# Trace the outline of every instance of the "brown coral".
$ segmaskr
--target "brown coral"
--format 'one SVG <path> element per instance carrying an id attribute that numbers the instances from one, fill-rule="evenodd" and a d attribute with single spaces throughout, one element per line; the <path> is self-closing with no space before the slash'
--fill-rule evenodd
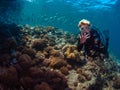
<path id="1" fill-rule="evenodd" d="M 9 64 L 11 60 L 11 56 L 10 55 L 6 53 L 6 54 L 1 55 L 0 58 L 0 65 L 4 65 L 2 66 L 7 65 Z"/>
<path id="2" fill-rule="evenodd" d="M 45 82 L 40 83 L 42 84 L 37 84 L 34 88 L 34 90 L 54 90 L 49 86 L 50 85 Z"/>
<path id="3" fill-rule="evenodd" d="M 50 65 L 49 66 L 54 68 L 58 68 L 58 69 L 62 67 L 67 65 L 67 62 L 65 60 L 58 57 L 51 57 L 50 60 Z"/>
<path id="4" fill-rule="evenodd" d="M 92 77 L 91 74 L 89 74 L 84 71 L 80 68 L 78 68 L 76 72 L 79 74 L 78 78 L 80 82 L 85 82 L 83 81 L 89 80 L 87 81 L 91 80 Z"/>
<path id="5" fill-rule="evenodd" d="M 60 69 L 61 73 L 65 74 L 63 75 L 68 75 L 69 73 L 69 72 L 68 68 L 64 67 L 61 67 Z"/>
<path id="6" fill-rule="evenodd" d="M 6 87 L 12 88 L 16 88 L 18 85 L 19 84 L 18 79 L 18 74 L 15 68 L 11 66 L 12 67 L 6 68 L 0 68 L 1 71 L 0 76 L 0 80 L 5 87 L 8 88 Z"/>
<path id="7" fill-rule="evenodd" d="M 45 58 L 45 56 L 43 52 L 39 51 L 38 51 L 35 56 L 35 57 L 41 61 L 42 62 Z"/>
<path id="8" fill-rule="evenodd" d="M 44 72 L 38 67 L 32 67 L 29 69 L 30 75 L 31 77 L 36 79 L 40 78 L 44 76 Z"/>
<path id="9" fill-rule="evenodd" d="M 34 49 L 39 51 L 40 50 L 45 50 L 43 49 L 47 47 L 47 41 L 44 39 L 36 39 L 32 41 L 31 47 L 34 48 Z"/>
<path id="10" fill-rule="evenodd" d="M 33 87 L 34 81 L 31 77 L 28 76 L 20 78 L 20 83 L 24 89 L 32 89 Z"/>
<path id="11" fill-rule="evenodd" d="M 31 67 L 29 71 L 30 72 L 30 76 L 32 77 L 38 88 L 38 89 L 39 90 L 39 88 L 44 88 L 46 87 L 42 87 L 41 84 L 43 82 L 47 83 L 47 85 L 48 83 L 50 87 L 54 90 L 65 90 L 65 89 L 67 86 L 67 80 L 66 80 L 64 75 L 53 70 L 53 71 L 48 70 L 50 69 L 42 69 L 39 67 Z"/>
<path id="12" fill-rule="evenodd" d="M 53 47 L 49 46 L 44 50 L 47 52 L 47 57 L 53 56 L 54 57 L 59 57 L 63 58 L 63 57 L 60 51 L 59 50 L 55 50 Z"/>
<path id="13" fill-rule="evenodd" d="M 30 48 L 24 48 L 22 51 L 23 54 L 27 54 L 32 58 L 34 58 L 36 53 L 34 49 Z"/>
<path id="14" fill-rule="evenodd" d="M 19 57 L 18 62 L 19 64 L 22 68 L 27 69 L 28 68 L 32 65 L 32 61 L 30 56 L 26 54 L 23 54 Z"/>

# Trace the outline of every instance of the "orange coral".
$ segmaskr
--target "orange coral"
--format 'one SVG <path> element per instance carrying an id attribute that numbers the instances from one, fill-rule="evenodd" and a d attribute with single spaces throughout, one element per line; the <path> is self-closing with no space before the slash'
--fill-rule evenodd
<path id="1" fill-rule="evenodd" d="M 80 61 L 80 55 L 78 51 L 77 52 L 77 47 L 73 45 L 67 45 L 63 47 L 62 50 L 64 55 L 67 60 L 69 60 Z"/>
<path id="2" fill-rule="evenodd" d="M 65 60 L 58 57 L 51 57 L 50 61 L 50 65 L 48 66 L 55 68 L 61 68 L 62 66 L 66 66 L 67 64 L 67 62 Z"/>
<path id="3" fill-rule="evenodd" d="M 60 51 L 59 50 L 55 50 L 53 47 L 49 46 L 45 49 L 45 50 L 47 54 L 46 53 L 47 57 L 53 56 L 54 57 L 59 57 L 63 58 L 63 57 Z"/>

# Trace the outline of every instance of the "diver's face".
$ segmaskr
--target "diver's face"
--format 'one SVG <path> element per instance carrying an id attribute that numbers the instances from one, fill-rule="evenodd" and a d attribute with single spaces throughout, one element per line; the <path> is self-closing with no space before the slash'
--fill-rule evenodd
<path id="1" fill-rule="evenodd" d="M 90 34 L 90 29 L 88 25 L 81 25 L 80 30 L 82 35 L 83 34 Z"/>

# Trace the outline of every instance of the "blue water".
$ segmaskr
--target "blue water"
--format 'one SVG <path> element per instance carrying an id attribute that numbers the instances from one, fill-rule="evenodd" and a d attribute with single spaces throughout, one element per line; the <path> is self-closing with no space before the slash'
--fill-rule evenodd
<path id="1" fill-rule="evenodd" d="M 0 3 L 0 20 L 7 23 L 14 23 L 26 25 L 24 24 L 30 24 L 31 26 L 40 25 L 51 25 L 56 27 L 61 28 L 66 31 L 77 34 L 78 33 L 78 29 L 77 25 L 79 21 L 80 20 L 84 18 L 90 20 L 92 24 L 99 28 L 102 32 L 104 30 L 108 30 L 111 32 L 109 33 L 110 39 L 110 44 L 109 48 L 111 53 L 115 55 L 119 60 L 120 58 L 120 40 L 119 36 L 120 32 L 120 0 L 1 0 Z"/>

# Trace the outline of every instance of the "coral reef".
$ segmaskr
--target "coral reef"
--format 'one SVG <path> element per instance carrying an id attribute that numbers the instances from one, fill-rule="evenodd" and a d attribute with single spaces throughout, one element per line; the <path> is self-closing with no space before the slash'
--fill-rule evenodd
<path id="1" fill-rule="evenodd" d="M 77 47 L 72 45 L 67 45 L 62 48 L 65 58 L 69 60 L 77 60 L 75 61 L 80 60 L 79 52 L 77 51 Z"/>
<path id="2" fill-rule="evenodd" d="M 0 55 L 0 64 L 1 66 L 5 66 L 9 64 L 11 60 L 11 56 L 7 53 L 5 54 Z"/>
<path id="3" fill-rule="evenodd" d="M 14 27 L 12 33 L 14 37 L 15 38 L 7 37 L 6 41 L 5 38 L 0 38 L 0 70 L 0 90 L 116 90 L 120 89 L 120 71 L 118 63 L 117 63 L 111 58 L 105 58 L 104 55 L 98 56 L 94 58 L 83 54 L 85 52 L 83 51 L 78 52 L 77 50 L 76 43 L 77 38 L 76 35 L 63 31 L 62 29 L 56 28 L 52 26 L 39 26 L 31 27 L 30 25 L 26 24 L 25 26 L 21 26 L 20 25 L 21 29 L 13 26 Z M 6 31 L 8 29 L 8 25 L 7 27 L 6 26 L 3 28 L 7 28 Z M 18 32 L 14 31 L 16 28 Z M 19 34 L 17 38 L 16 33 Z"/>
<path id="4" fill-rule="evenodd" d="M 67 86 L 67 81 L 64 76 L 64 75 L 61 74 L 55 71 L 51 71 L 46 69 L 42 69 L 38 67 L 32 67 L 30 70 L 31 74 L 30 72 L 30 76 L 34 79 L 34 82 L 41 85 L 37 85 L 38 86 L 40 87 L 38 88 L 47 88 L 48 87 L 49 89 L 50 87 L 54 90 L 64 90 Z M 40 84 L 45 85 L 46 86 L 47 84 L 47 87 L 46 87 L 40 86 L 42 85 Z M 42 84 L 43 82 L 47 82 L 46 83 Z"/>
<path id="5" fill-rule="evenodd" d="M 37 84 L 34 89 L 35 90 L 54 90 L 51 88 L 50 87 L 47 83 L 43 82 L 41 84 Z"/>
<path id="6" fill-rule="evenodd" d="M 120 75 L 118 75 L 114 77 L 113 80 L 113 87 L 117 89 L 120 89 Z"/>
<path id="7" fill-rule="evenodd" d="M 20 66 L 24 69 L 25 69 L 29 68 L 32 64 L 32 60 L 29 55 L 25 54 L 23 54 L 18 58 L 18 62 Z"/>
<path id="8" fill-rule="evenodd" d="M 0 83 L 2 83 L 4 90 L 8 90 L 8 88 L 15 88 L 19 87 L 19 85 L 18 78 L 19 80 L 18 75 L 16 68 L 15 68 L 11 66 L 9 67 L 0 68 L 0 70 L 2 70 L 0 74 Z"/>
<path id="9" fill-rule="evenodd" d="M 63 66 L 63 67 L 60 68 L 61 73 L 65 74 L 63 75 L 68 75 L 69 73 L 69 72 L 68 68 Z"/>
<path id="10" fill-rule="evenodd" d="M 22 51 L 23 54 L 28 54 L 32 59 L 35 58 L 36 51 L 34 49 L 30 48 L 24 48 Z"/>
<path id="11" fill-rule="evenodd" d="M 68 63 L 63 59 L 58 57 L 52 57 L 50 58 L 50 62 L 49 66 L 53 68 L 58 68 L 59 69 L 64 66 L 67 66 Z"/>
<path id="12" fill-rule="evenodd" d="M 34 49 L 40 51 L 38 50 L 42 50 L 47 47 L 47 41 L 44 39 L 36 39 L 32 41 L 31 47 L 34 48 Z"/>

